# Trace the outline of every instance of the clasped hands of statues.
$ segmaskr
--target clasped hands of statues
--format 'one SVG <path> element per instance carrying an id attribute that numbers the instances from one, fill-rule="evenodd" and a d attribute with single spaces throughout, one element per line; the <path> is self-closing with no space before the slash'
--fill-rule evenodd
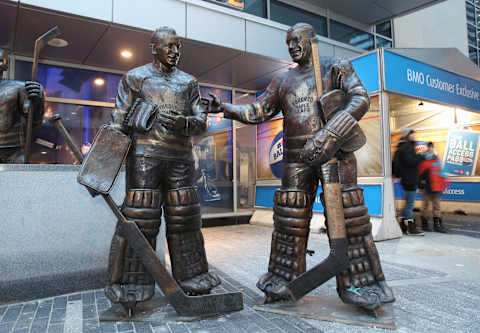
<path id="1" fill-rule="evenodd" d="M 322 165 L 334 157 L 343 142 L 341 135 L 337 134 L 335 130 L 330 127 L 328 122 L 323 129 L 317 132 L 314 137 L 308 139 L 304 146 L 304 149 L 300 156 L 300 161 L 310 164 Z M 208 107 L 208 113 L 220 113 L 224 112 L 223 104 L 217 96 L 210 94 L 211 98 Z"/>

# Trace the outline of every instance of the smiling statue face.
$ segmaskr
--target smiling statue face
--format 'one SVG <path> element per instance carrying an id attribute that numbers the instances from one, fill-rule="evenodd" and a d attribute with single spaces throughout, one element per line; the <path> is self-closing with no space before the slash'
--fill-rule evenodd
<path id="1" fill-rule="evenodd" d="M 288 48 L 289 53 L 293 61 L 301 65 L 307 62 L 311 56 L 311 48 L 310 39 L 306 35 L 305 31 L 301 29 L 297 29 L 288 33 L 286 41 Z"/>
<path id="2" fill-rule="evenodd" d="M 180 48 L 181 46 L 179 38 L 175 34 L 169 33 L 162 33 L 161 38 L 155 43 L 154 48 L 156 52 L 155 57 L 158 61 L 168 68 L 176 67 L 180 58 Z"/>

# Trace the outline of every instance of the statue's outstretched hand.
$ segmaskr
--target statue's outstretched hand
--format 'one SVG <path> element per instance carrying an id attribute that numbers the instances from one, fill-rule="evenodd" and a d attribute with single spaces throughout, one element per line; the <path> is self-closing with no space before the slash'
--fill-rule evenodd
<path id="1" fill-rule="evenodd" d="M 209 94 L 212 99 L 209 100 L 208 109 L 208 113 L 219 113 L 223 112 L 222 102 L 221 101 L 216 95 L 209 93 Z"/>

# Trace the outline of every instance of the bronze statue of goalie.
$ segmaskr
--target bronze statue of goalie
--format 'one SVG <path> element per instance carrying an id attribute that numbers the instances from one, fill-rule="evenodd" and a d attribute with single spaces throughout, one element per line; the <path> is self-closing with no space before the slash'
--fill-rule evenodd
<path id="1" fill-rule="evenodd" d="M 320 57 L 314 41 L 316 35 L 312 26 L 304 23 L 298 23 L 288 30 L 286 42 L 292 59 L 298 66 L 274 78 L 258 101 L 252 104 L 238 105 L 223 103 L 213 95 L 209 107 L 209 112 L 223 112 L 225 117 L 249 124 L 256 124 L 267 121 L 283 110 L 283 140 L 284 146 L 282 186 L 274 195 L 274 227 L 268 271 L 259 280 L 256 286 L 265 293 L 267 302 L 285 299 L 296 300 L 336 274 L 338 293 L 343 302 L 369 309 L 376 309 L 384 303 L 389 303 L 395 300 L 391 289 L 386 283 L 377 250 L 372 237 L 370 220 L 364 201 L 363 191 L 357 184 L 357 167 L 354 152 L 365 144 L 365 136 L 357 123 L 369 109 L 369 96 L 349 61 L 330 57 Z M 327 228 L 332 251 L 329 258 L 310 271 L 306 271 L 306 254 L 312 208 L 320 180 L 323 189 L 322 202 L 325 208 Z"/>

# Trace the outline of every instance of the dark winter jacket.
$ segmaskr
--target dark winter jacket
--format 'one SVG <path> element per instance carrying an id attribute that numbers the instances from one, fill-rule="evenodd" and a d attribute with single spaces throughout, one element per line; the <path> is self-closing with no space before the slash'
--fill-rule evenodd
<path id="1" fill-rule="evenodd" d="M 405 141 L 401 141 L 398 146 L 397 152 L 395 155 L 395 171 L 397 176 L 401 178 L 401 184 L 404 190 L 409 191 L 413 191 L 417 189 L 419 177 L 418 170 L 419 165 L 423 157 L 415 153 L 415 142 Z"/>

